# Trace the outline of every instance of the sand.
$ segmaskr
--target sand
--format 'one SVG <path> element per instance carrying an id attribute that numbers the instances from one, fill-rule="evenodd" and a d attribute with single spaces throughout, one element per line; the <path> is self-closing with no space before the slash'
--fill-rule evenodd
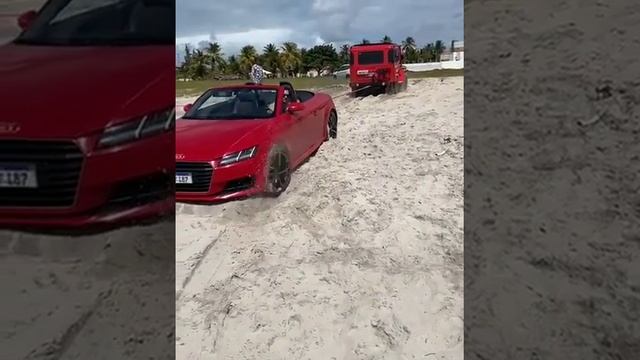
<path id="1" fill-rule="evenodd" d="M 465 18 L 467 54 L 467 96 L 465 100 L 467 159 L 465 200 L 471 215 L 465 226 L 466 290 L 469 297 L 465 307 L 465 326 L 470 330 L 466 345 L 472 359 L 640 359 L 640 200 L 639 196 L 640 152 L 640 99 L 636 53 L 640 51 L 638 12 L 639 3 L 624 1 L 549 2 L 473 2 L 465 3 Z"/>
<path id="2" fill-rule="evenodd" d="M 211 206 L 178 204 L 176 226 L 176 355 L 183 359 L 463 359 L 463 78 L 411 80 L 408 92 L 390 96 L 384 95 L 354 99 L 347 97 L 335 98 L 340 121 L 338 139 L 324 144 L 317 155 L 295 172 L 289 189 L 279 199 L 252 199 Z M 180 98 L 176 104 L 184 104 L 192 99 Z M 330 90 L 335 94 L 345 91 L 344 87 Z"/>
<path id="3" fill-rule="evenodd" d="M 152 225 L 129 227 L 105 233 L 72 237 L 0 231 L 0 284 L 2 288 L 0 320 L 0 359 L 136 359 L 154 357 L 158 359 L 171 359 L 174 346 L 174 306 L 172 285 L 174 277 L 174 222 L 170 218 Z"/>

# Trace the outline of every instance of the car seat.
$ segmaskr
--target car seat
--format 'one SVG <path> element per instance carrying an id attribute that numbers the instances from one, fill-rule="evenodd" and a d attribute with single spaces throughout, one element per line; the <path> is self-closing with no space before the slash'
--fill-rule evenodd
<path id="1" fill-rule="evenodd" d="M 249 117 L 257 115 L 259 111 L 258 99 L 256 94 L 253 92 L 238 92 L 237 96 L 235 101 L 233 113 L 240 116 L 249 116 Z"/>

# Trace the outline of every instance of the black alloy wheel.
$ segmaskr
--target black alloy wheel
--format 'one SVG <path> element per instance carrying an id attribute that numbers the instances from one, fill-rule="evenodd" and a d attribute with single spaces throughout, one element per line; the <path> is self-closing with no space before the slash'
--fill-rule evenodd
<path id="1" fill-rule="evenodd" d="M 276 197 L 283 193 L 287 188 L 291 179 L 291 172 L 289 166 L 289 159 L 285 150 L 280 147 L 276 147 L 272 150 L 268 161 L 266 189 L 266 193 L 271 196 Z"/>

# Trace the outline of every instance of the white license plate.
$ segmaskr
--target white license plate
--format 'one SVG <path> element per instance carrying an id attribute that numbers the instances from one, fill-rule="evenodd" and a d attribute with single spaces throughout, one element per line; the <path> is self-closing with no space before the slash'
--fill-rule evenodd
<path id="1" fill-rule="evenodd" d="M 358 70 L 357 73 L 359 75 L 365 75 L 369 73 L 369 71 L 367 70 Z"/>
<path id="2" fill-rule="evenodd" d="M 191 173 L 176 173 L 176 184 L 192 184 L 193 182 Z"/>
<path id="3" fill-rule="evenodd" d="M 38 188 L 36 168 L 33 164 L 0 164 L 0 188 Z"/>

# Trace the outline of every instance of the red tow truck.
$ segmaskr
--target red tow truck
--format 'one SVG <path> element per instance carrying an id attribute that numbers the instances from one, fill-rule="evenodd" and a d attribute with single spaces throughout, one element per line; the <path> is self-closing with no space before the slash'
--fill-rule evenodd
<path id="1" fill-rule="evenodd" d="M 406 70 L 403 65 L 403 54 L 400 46 L 392 43 L 363 44 L 353 45 L 350 50 L 350 73 L 349 80 L 350 88 L 354 94 L 366 89 L 377 90 L 382 90 L 388 94 L 393 94 L 407 89 L 407 81 Z"/>

